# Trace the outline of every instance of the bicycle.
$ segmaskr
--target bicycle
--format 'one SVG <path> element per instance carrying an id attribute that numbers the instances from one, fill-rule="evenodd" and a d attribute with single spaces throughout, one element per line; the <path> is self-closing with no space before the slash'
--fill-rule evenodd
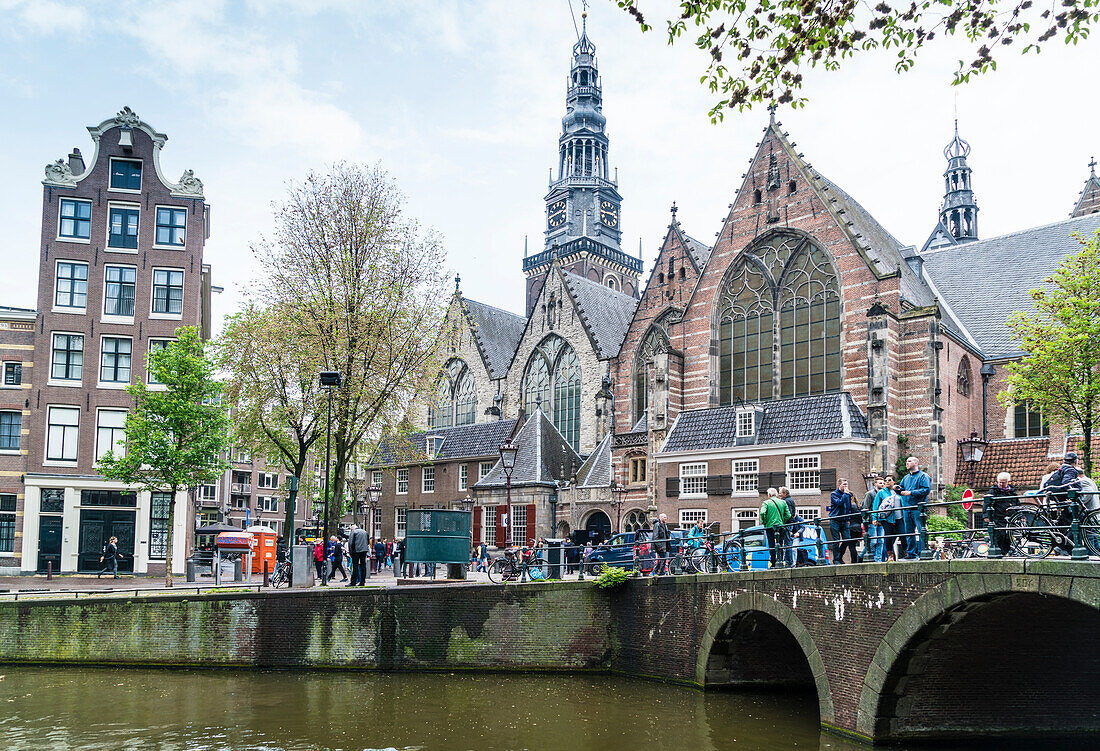
<path id="1" fill-rule="evenodd" d="M 1044 496 L 1035 496 L 1037 503 L 1010 507 L 1006 510 L 1007 519 L 1006 525 L 1012 552 L 1028 558 L 1039 559 L 1044 558 L 1052 553 L 1055 547 L 1068 551 L 1075 547 L 1068 534 L 1069 526 L 1065 521 L 1070 502 L 1060 500 L 1052 494 Z"/>
<path id="2" fill-rule="evenodd" d="M 499 584 L 510 581 L 518 581 L 525 575 L 528 580 L 537 581 L 545 580 L 549 573 L 549 567 L 544 561 L 533 556 L 530 548 L 510 548 L 505 550 L 501 557 L 493 560 L 488 569 L 488 576 L 491 582 Z"/>
<path id="3" fill-rule="evenodd" d="M 289 586 L 291 579 L 291 564 L 287 559 L 277 563 L 275 570 L 270 578 L 270 583 L 273 588 L 277 588 L 283 585 Z"/>
<path id="4" fill-rule="evenodd" d="M 693 549 L 690 554 L 690 561 L 691 569 L 698 573 L 707 573 L 730 572 L 739 568 L 739 554 L 731 550 L 718 551 L 710 538 L 702 540 L 700 547 Z"/>

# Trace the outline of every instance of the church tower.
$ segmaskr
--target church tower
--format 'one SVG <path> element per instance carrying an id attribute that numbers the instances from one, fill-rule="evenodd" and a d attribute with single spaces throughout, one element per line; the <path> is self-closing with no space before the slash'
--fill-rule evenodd
<path id="1" fill-rule="evenodd" d="M 970 152 L 970 145 L 958 136 L 958 129 L 956 120 L 954 138 L 944 150 L 944 155 L 949 164 L 945 173 L 945 195 L 939 214 L 941 226 L 958 242 L 966 242 L 978 239 L 977 215 L 978 209 L 971 185 L 971 170 L 967 164 L 966 159 Z"/>
<path id="2" fill-rule="evenodd" d="M 555 258 L 559 260 L 567 270 L 634 297 L 638 295 L 638 278 L 642 269 L 642 261 L 621 251 L 620 209 L 622 200 L 608 166 L 609 140 L 606 133 L 606 119 L 602 112 L 602 83 L 598 73 L 594 45 L 586 35 L 586 14 L 582 14 L 582 32 L 572 51 L 572 64 L 566 91 L 566 113 L 562 121 L 562 133 L 559 139 L 557 180 L 552 170 L 546 205 L 545 245 L 541 252 L 524 258 L 523 268 L 527 278 L 527 310 L 529 314 Z"/>

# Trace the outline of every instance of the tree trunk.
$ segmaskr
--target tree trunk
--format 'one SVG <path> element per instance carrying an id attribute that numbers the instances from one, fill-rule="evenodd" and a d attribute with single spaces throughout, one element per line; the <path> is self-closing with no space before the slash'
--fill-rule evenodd
<path id="1" fill-rule="evenodd" d="M 1082 452 L 1086 476 L 1091 477 L 1092 473 L 1091 450 L 1091 442 L 1093 425 L 1091 419 L 1087 419 L 1082 425 L 1084 438 L 1084 444 Z M 1092 413 L 1090 408 L 1089 414 Z"/>
<path id="2" fill-rule="evenodd" d="M 301 493 L 302 483 L 302 477 L 308 456 L 308 448 L 301 451 L 295 466 L 292 468 L 293 476 L 299 479 L 299 490 L 294 493 L 294 499 L 295 503 L 291 504 L 291 498 L 289 494 L 288 495 L 284 517 L 284 528 L 283 539 L 289 553 L 290 548 L 293 544 L 294 537 L 295 511 L 300 500 L 297 496 Z"/>

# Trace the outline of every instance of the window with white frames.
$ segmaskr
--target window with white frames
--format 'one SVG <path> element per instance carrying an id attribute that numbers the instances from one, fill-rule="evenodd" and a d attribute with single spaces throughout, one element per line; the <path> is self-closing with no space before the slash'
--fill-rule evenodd
<path id="1" fill-rule="evenodd" d="M 459 470 L 459 490 L 464 491 L 468 489 L 468 464 L 461 464 Z"/>
<path id="2" fill-rule="evenodd" d="M 680 464 L 680 496 L 702 495 L 706 495 L 706 487 L 707 463 Z"/>
<path id="3" fill-rule="evenodd" d="M 131 372 L 132 346 L 132 339 L 120 337 L 110 337 L 104 336 L 101 341 L 100 383 L 129 383 Z"/>
<path id="4" fill-rule="evenodd" d="M 755 526 L 759 523 L 759 510 L 756 508 L 734 508 L 732 511 L 732 530 L 737 531 L 749 528 Z"/>
<path id="5" fill-rule="evenodd" d="M 182 247 L 185 243 L 186 208 L 156 207 L 156 230 L 155 243 L 158 245 Z"/>
<path id="6" fill-rule="evenodd" d="M 58 239 L 75 240 L 90 240 L 90 225 L 91 201 L 68 199 L 61 199 L 59 209 Z"/>
<path id="7" fill-rule="evenodd" d="M 257 487 L 264 489 L 276 489 L 278 486 L 278 474 L 274 473 L 259 472 L 257 479 Z"/>
<path id="8" fill-rule="evenodd" d="M 807 491 L 818 492 L 820 484 L 820 457 L 816 455 L 804 455 L 802 456 L 790 456 L 786 458 L 787 486 L 791 491 Z"/>
<path id="9" fill-rule="evenodd" d="M 110 161 L 111 170 L 110 177 L 110 187 L 112 190 L 141 191 L 142 161 L 113 158 Z"/>
<path id="10" fill-rule="evenodd" d="M 127 414 L 125 410 L 99 409 L 97 415 L 96 456 L 97 461 L 111 450 L 117 458 L 125 453 L 124 445 L 125 439 L 125 418 Z"/>
<path id="11" fill-rule="evenodd" d="M 204 484 L 200 486 L 200 499 L 204 501 L 212 501 L 217 499 L 217 484 Z"/>
<path id="12" fill-rule="evenodd" d="M 483 520 L 484 540 L 487 546 L 496 546 L 496 508 L 491 506 L 485 506 L 483 509 Z"/>
<path id="13" fill-rule="evenodd" d="M 404 538 L 406 531 L 406 508 L 395 508 L 395 538 Z"/>
<path id="14" fill-rule="evenodd" d="M 734 460 L 732 464 L 733 472 L 733 491 L 736 493 L 756 493 L 758 490 L 758 479 L 759 463 L 757 459 L 747 459 L 745 460 Z"/>
<path id="15" fill-rule="evenodd" d="M 258 511 L 273 513 L 277 513 L 279 510 L 277 497 L 272 496 L 258 496 Z"/>
<path id="16" fill-rule="evenodd" d="M 679 527 L 685 529 L 694 525 L 698 521 L 702 521 L 706 526 L 707 522 L 707 509 L 679 509 Z"/>
<path id="17" fill-rule="evenodd" d="M 22 412 L 14 411 L 0 411 L 0 451 L 9 452 L 19 452 L 21 444 Z"/>
<path id="18" fill-rule="evenodd" d="M 408 468 L 399 468 L 396 472 L 396 494 L 407 494 L 409 487 L 409 472 Z"/>
<path id="19" fill-rule="evenodd" d="M 435 467 L 423 467 L 422 472 L 422 493 L 433 493 L 435 484 Z"/>
<path id="20" fill-rule="evenodd" d="M 821 518 L 821 509 L 817 506 L 799 506 L 795 508 L 799 516 L 801 516 L 804 521 L 812 521 Z"/>
<path id="21" fill-rule="evenodd" d="M 57 381 L 74 381 L 79 382 L 82 378 L 83 351 L 84 337 L 78 334 L 60 333 L 54 333 L 52 337 L 52 357 L 50 379 Z"/>
<path id="22" fill-rule="evenodd" d="M 372 470 L 372 476 L 371 481 L 372 487 L 376 487 L 380 488 L 382 486 L 383 478 L 383 470 Z"/>
<path id="23" fill-rule="evenodd" d="M 19 387 L 22 382 L 22 361 L 5 361 L 2 363 L 3 369 L 3 376 L 2 386 L 6 388 L 12 388 Z"/>
<path id="24" fill-rule="evenodd" d="M 754 412 L 751 410 L 741 410 L 737 411 L 736 434 L 738 438 L 753 436 L 755 432 L 754 419 Z"/>
<path id="25" fill-rule="evenodd" d="M 233 461 L 240 463 L 251 463 L 251 454 L 247 450 L 236 448 L 233 451 Z"/>
<path id="26" fill-rule="evenodd" d="M 84 263 L 65 261 L 58 261 L 56 265 L 54 307 L 82 311 L 86 309 L 87 297 L 88 264 Z"/>
<path id="27" fill-rule="evenodd" d="M 155 350 L 162 350 L 166 348 L 173 339 L 149 339 L 148 345 L 148 349 L 151 354 Z M 155 379 L 149 368 L 149 361 L 147 357 L 146 364 L 146 383 L 149 385 L 160 385 L 160 382 Z"/>
<path id="28" fill-rule="evenodd" d="M 119 266 L 105 266 L 105 277 L 104 315 L 118 317 L 130 318 L 134 317 L 136 289 L 136 271 L 135 267 Z"/>
<path id="29" fill-rule="evenodd" d="M 151 312 L 155 314 L 168 315 L 182 315 L 182 309 L 184 274 L 182 270 L 174 269 L 154 269 L 152 279 L 153 283 L 152 302 Z"/>
<path id="30" fill-rule="evenodd" d="M 49 461 L 57 461 L 76 462 L 77 456 L 79 413 L 79 407 L 51 406 L 48 411 L 46 458 Z"/>
<path id="31" fill-rule="evenodd" d="M 128 205 L 122 206 L 110 204 L 108 212 L 109 224 L 108 247 L 117 250 L 132 250 L 136 251 L 138 242 L 138 231 L 140 210 L 137 206 Z"/>
<path id="32" fill-rule="evenodd" d="M 380 540 L 382 536 L 382 509 L 379 507 L 370 511 L 372 518 L 372 526 L 371 535 L 373 539 Z"/>
<path id="33" fill-rule="evenodd" d="M 478 477 L 479 481 L 489 475 L 494 465 L 494 462 L 479 462 L 479 468 Z"/>
<path id="34" fill-rule="evenodd" d="M 513 545 L 526 545 L 532 542 L 526 539 L 527 525 L 527 514 L 528 508 L 524 505 L 512 505 L 511 532 L 512 536 L 511 541 Z"/>

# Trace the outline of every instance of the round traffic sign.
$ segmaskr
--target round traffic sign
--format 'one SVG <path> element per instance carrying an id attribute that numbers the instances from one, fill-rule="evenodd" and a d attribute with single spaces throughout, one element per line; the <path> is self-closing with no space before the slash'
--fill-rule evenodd
<path id="1" fill-rule="evenodd" d="M 972 489 L 968 488 L 964 491 L 962 498 L 962 505 L 964 509 L 969 512 L 973 505 L 974 494 Z"/>

